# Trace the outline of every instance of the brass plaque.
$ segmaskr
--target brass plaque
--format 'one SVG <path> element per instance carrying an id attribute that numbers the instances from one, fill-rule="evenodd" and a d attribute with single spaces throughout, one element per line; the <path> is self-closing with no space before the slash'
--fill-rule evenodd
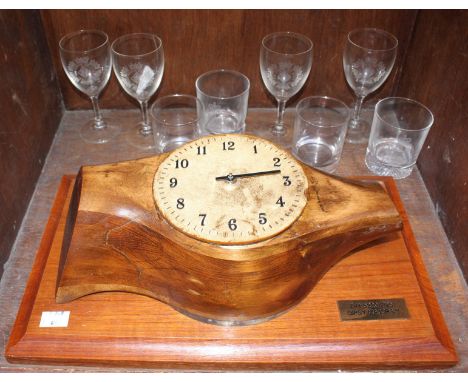
<path id="1" fill-rule="evenodd" d="M 402 319 L 406 319 L 409 318 L 409 313 L 404 299 L 400 298 L 395 299 L 384 299 L 362 300 L 341 300 L 337 301 L 340 314 L 341 321 L 364 320 Z"/>

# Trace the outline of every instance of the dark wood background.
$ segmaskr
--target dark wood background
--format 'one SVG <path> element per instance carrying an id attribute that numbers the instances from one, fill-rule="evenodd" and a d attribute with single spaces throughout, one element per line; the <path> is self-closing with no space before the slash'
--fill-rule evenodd
<path id="1" fill-rule="evenodd" d="M 55 70 L 52 63 L 39 11 L 0 11 L 0 156 L 0 278 L 3 272 L 3 265 L 9 254 L 11 246 L 16 236 L 58 125 L 61 119 L 63 106 Z"/>
<path id="2" fill-rule="evenodd" d="M 290 30 L 305 34 L 314 42 L 314 61 L 310 77 L 304 88 L 288 106 L 304 96 L 315 94 L 331 95 L 350 103 L 354 96 L 345 81 L 342 68 L 342 53 L 347 32 L 355 28 L 367 26 L 379 27 L 395 34 L 399 41 L 398 57 L 390 79 L 371 97 L 376 99 L 391 95 L 409 96 L 423 102 L 434 112 L 435 122 L 419 160 L 419 167 L 448 236 L 467 278 L 468 274 L 467 195 L 468 130 L 465 126 L 467 105 L 467 11 L 395 10 L 142 10 L 50 10 L 32 11 L 0 11 L 0 41 L 2 48 L 0 55 L 0 74 L 3 79 L 0 86 L 0 109 L 2 116 L 0 135 L 1 174 L 0 181 L 0 265 L 6 260 L 62 114 L 62 101 L 66 109 L 90 109 L 90 101 L 75 90 L 65 76 L 59 60 L 58 41 L 66 33 L 80 29 L 94 28 L 106 31 L 112 40 L 125 33 L 144 31 L 153 32 L 163 39 L 166 61 L 165 72 L 159 94 L 182 93 L 195 94 L 194 84 L 198 75 L 215 68 L 229 68 L 241 71 L 251 79 L 249 107 L 274 107 L 274 101 L 267 93 L 261 81 L 258 62 L 261 38 L 268 33 L 281 30 Z M 137 108 L 137 104 L 126 96 L 113 77 L 101 97 L 101 107 L 106 108 Z"/>
<path id="3" fill-rule="evenodd" d="M 66 78 L 60 63 L 58 43 L 62 36 L 75 30 L 93 28 L 106 31 L 112 41 L 121 35 L 134 32 L 150 32 L 162 37 L 165 53 L 165 71 L 159 91 L 160 95 L 178 93 L 195 94 L 195 80 L 201 74 L 209 70 L 222 68 L 239 70 L 251 80 L 249 107 L 275 107 L 275 102 L 268 94 L 261 80 L 259 66 L 259 55 L 262 37 L 270 33 L 283 30 L 291 30 L 308 36 L 314 43 L 314 60 L 310 76 L 305 86 L 295 99 L 314 94 L 330 95 L 351 102 L 354 96 L 345 81 L 342 64 L 342 54 L 347 34 L 350 30 L 364 26 L 371 26 L 388 30 L 398 38 L 400 46 L 395 68 L 386 83 L 374 96 L 382 97 L 391 94 L 400 77 L 401 65 L 406 53 L 418 11 L 410 10 L 373 10 L 351 11 L 301 10 L 152 10 L 148 11 L 134 10 L 115 10 L 85 11 L 55 10 L 42 12 L 47 35 L 67 109 L 89 108 L 89 101 L 77 91 Z M 116 78 L 112 76 L 110 83 L 100 98 L 103 108 L 135 108 L 137 104 L 124 94 L 119 88 Z"/>
<path id="4" fill-rule="evenodd" d="M 435 121 L 418 161 L 419 168 L 451 244 L 467 279 L 468 273 L 468 125 L 468 11 L 423 11 L 418 15 L 417 23 L 398 89 L 398 94 L 416 99 L 428 106 L 434 114 Z"/>

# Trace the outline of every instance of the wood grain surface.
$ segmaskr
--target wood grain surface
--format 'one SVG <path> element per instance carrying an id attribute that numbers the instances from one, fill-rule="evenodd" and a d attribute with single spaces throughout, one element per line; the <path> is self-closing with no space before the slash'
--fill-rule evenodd
<path id="1" fill-rule="evenodd" d="M 468 130 L 465 125 L 468 118 L 468 45 L 468 11 L 464 10 L 441 11 L 433 12 L 425 10 L 420 12 L 412 43 L 408 53 L 398 92 L 399 95 L 413 98 L 424 104 L 433 112 L 435 120 L 417 163 L 451 244 L 457 256 L 466 279 L 468 280 L 468 194 L 468 172 L 465 164 L 468 160 Z"/>
<path id="2" fill-rule="evenodd" d="M 62 115 L 61 97 L 57 79 L 51 60 L 39 12 L 35 11 L 27 11 L 1 10 L 0 15 L 0 44 L 2 53 L 0 55 L 0 114 L 2 118 L 0 129 L 0 205 L 2 213 L 0 215 L 0 279 L 3 272 L 3 264 L 7 260 L 10 249 L 19 230 L 22 220 Z"/>
<path id="3" fill-rule="evenodd" d="M 173 228 L 155 207 L 152 192 L 153 176 L 168 153 L 143 159 L 82 168 L 78 176 L 72 199 L 63 245 L 57 292 L 57 302 L 67 302 L 91 293 L 103 291 L 127 291 L 153 297 L 189 314 L 202 319 L 226 323 L 244 324 L 266 320 L 287 310 L 302 300 L 330 268 L 353 249 L 401 228 L 401 220 L 390 198 L 378 183 L 352 181 L 327 174 L 299 164 L 307 178 L 308 187 L 305 191 L 307 203 L 299 218 L 286 230 L 268 240 L 240 246 L 230 246 L 197 240 Z"/>
<path id="4" fill-rule="evenodd" d="M 303 89 L 288 105 L 292 104 L 300 97 L 320 94 L 335 97 L 349 102 L 353 101 L 353 93 L 346 84 L 342 64 L 342 55 L 347 33 L 353 29 L 361 27 L 378 27 L 393 33 L 399 40 L 398 56 L 392 73 L 386 83 L 374 96 L 382 97 L 391 94 L 398 81 L 416 17 L 417 10 L 182 10 L 43 10 L 42 15 L 55 67 L 60 79 L 66 109 L 91 108 L 89 101 L 75 90 L 64 74 L 59 57 L 58 42 L 63 35 L 76 30 L 89 28 L 100 29 L 109 34 L 111 42 L 125 33 L 138 32 L 153 32 L 162 38 L 166 60 L 165 71 L 159 95 L 178 93 L 195 94 L 195 79 L 206 71 L 223 68 L 240 71 L 250 79 L 251 86 L 249 100 L 249 107 L 272 106 L 276 103 L 268 93 L 261 80 L 259 66 L 261 39 L 269 33 L 287 30 L 304 34 L 314 42 L 313 64 L 310 76 Z M 109 85 L 102 95 L 101 103 L 104 108 L 136 108 L 137 104 L 120 89 L 113 75 Z"/>
<path id="5" fill-rule="evenodd" d="M 57 197 L 6 352 L 7 358 L 12 362 L 22 362 L 81 365 L 104 364 L 110 366 L 146 367 L 207 370 L 211 369 L 224 370 L 260 369 L 297 370 L 344 367 L 348 368 L 441 367 L 454 364 L 457 358 L 451 341 L 425 270 L 394 183 L 387 180 L 386 185 L 402 216 L 405 226 L 403 234 L 396 233 L 369 246 L 364 247 L 339 263 L 328 272 L 309 296 L 289 312 L 271 321 L 254 326 L 229 328 L 209 325 L 187 318 L 153 299 L 129 293 L 99 293 L 65 304 L 55 304 L 54 296 L 60 252 L 71 191 L 71 178 L 64 178 Z M 344 299 L 396 298 L 405 298 L 410 314 L 410 319 L 342 322 L 339 318 L 336 301 Z M 70 320 L 67 328 L 39 328 L 42 311 L 70 311 Z"/>

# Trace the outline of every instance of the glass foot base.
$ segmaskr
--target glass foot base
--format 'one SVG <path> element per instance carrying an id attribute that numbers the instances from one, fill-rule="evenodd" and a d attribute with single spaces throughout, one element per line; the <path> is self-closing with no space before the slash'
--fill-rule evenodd
<path id="1" fill-rule="evenodd" d="M 286 126 L 283 126 L 282 130 L 277 129 L 275 125 L 265 128 L 260 130 L 256 132 L 257 135 L 287 150 L 291 149 L 292 145 L 292 141 L 293 129 Z"/>
<path id="2" fill-rule="evenodd" d="M 139 149 L 146 150 L 155 150 L 156 148 L 155 138 L 152 130 L 146 130 L 142 128 L 144 127 L 143 123 L 139 123 L 125 134 L 125 139 L 130 145 Z"/>
<path id="3" fill-rule="evenodd" d="M 91 120 L 81 127 L 80 132 L 80 136 L 85 142 L 93 144 L 103 144 L 108 142 L 114 139 L 120 132 L 120 128 L 116 124 L 114 120 L 105 117 L 106 124 L 104 128 L 95 128 L 94 120 Z"/>
<path id="4" fill-rule="evenodd" d="M 355 144 L 367 143 L 369 138 L 370 128 L 369 124 L 363 120 L 350 120 L 345 141 L 348 143 Z"/>

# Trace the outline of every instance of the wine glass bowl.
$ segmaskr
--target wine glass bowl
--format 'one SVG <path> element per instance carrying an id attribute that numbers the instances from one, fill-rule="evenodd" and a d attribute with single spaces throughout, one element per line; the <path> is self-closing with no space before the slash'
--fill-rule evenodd
<path id="1" fill-rule="evenodd" d="M 115 125 L 107 123 L 102 117 L 98 104 L 98 96 L 108 83 L 111 73 L 112 67 L 109 43 L 109 39 L 106 33 L 96 30 L 81 30 L 66 35 L 59 41 L 60 55 L 62 65 L 67 76 L 71 83 L 80 91 L 89 97 L 92 102 L 95 115 L 94 120 L 90 121 L 83 125 L 80 131 L 81 138 L 90 143 L 105 143 L 118 134 L 119 130 Z"/>
<path id="2" fill-rule="evenodd" d="M 343 66 L 346 80 L 348 84 L 354 92 L 357 98 L 352 116 L 349 121 L 348 130 L 346 141 L 352 143 L 362 143 L 367 141 L 368 125 L 365 121 L 360 118 L 360 112 L 364 98 L 369 94 L 377 90 L 385 81 L 391 73 L 396 57 L 398 41 L 393 35 L 385 31 L 374 28 L 362 28 L 351 31 L 348 35 L 343 56 Z"/>
<path id="3" fill-rule="evenodd" d="M 283 146 L 288 147 L 291 143 L 291 128 L 284 125 L 283 118 L 286 102 L 300 90 L 304 85 L 309 75 L 312 65 L 313 44 L 309 38 L 300 34 L 291 32 L 279 32 L 268 35 L 263 38 L 260 54 L 260 66 L 261 76 L 266 88 L 278 102 L 278 110 L 276 123 L 266 132 L 264 132 L 266 138 L 268 138 Z"/>
<path id="4" fill-rule="evenodd" d="M 144 149 L 153 149 L 155 145 L 152 128 L 148 118 L 148 101 L 154 94 L 158 88 L 162 79 L 164 68 L 164 53 L 161 39 L 157 35 L 146 33 L 132 33 L 121 37 L 114 41 L 112 45 L 113 67 L 119 83 L 126 93 L 139 102 L 142 115 L 142 120 L 126 137 L 128 142 L 133 146 Z"/>

